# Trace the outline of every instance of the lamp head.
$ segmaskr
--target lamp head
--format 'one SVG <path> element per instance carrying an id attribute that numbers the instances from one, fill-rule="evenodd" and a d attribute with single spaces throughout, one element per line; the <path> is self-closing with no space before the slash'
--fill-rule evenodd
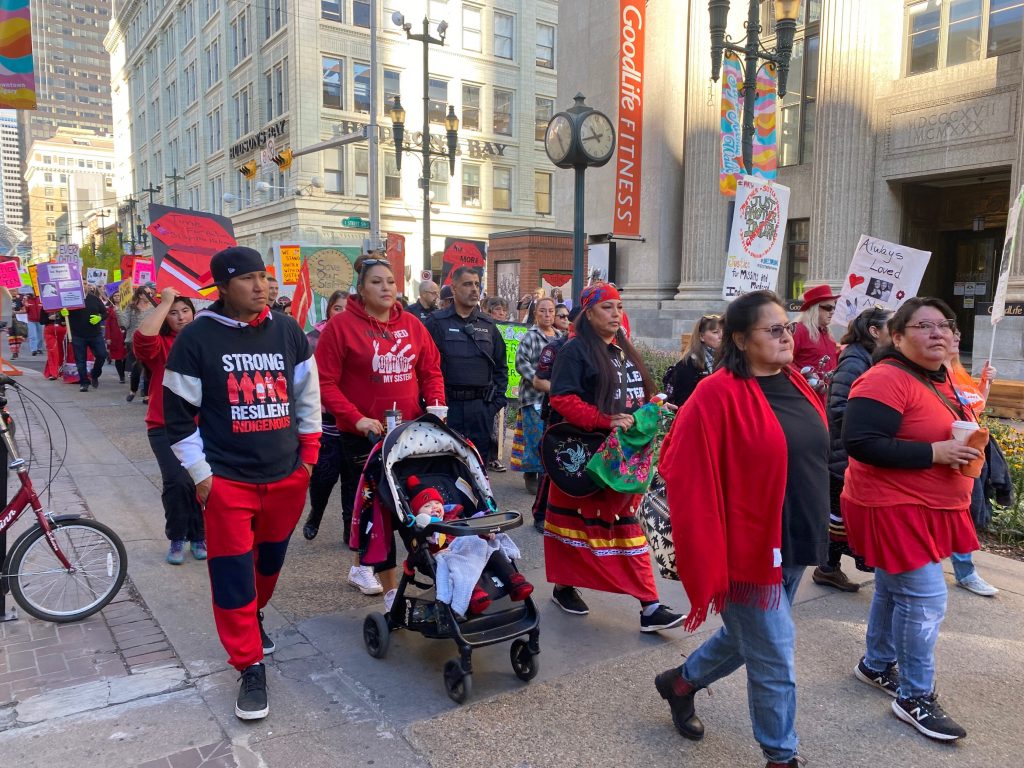
<path id="1" fill-rule="evenodd" d="M 403 14 L 398 11 L 394 11 L 391 17 L 392 21 L 397 27 L 404 28 L 405 23 L 405 19 Z"/>
<path id="2" fill-rule="evenodd" d="M 445 39 L 446 33 L 448 28 L 448 24 L 446 20 L 442 20 L 438 25 L 437 31 L 439 36 L 442 41 Z"/>
<path id="3" fill-rule="evenodd" d="M 258 192 L 266 192 L 271 189 L 271 185 L 264 181 L 257 181 L 255 184 L 255 190 Z"/>
<path id="4" fill-rule="evenodd" d="M 775 0 L 776 20 L 776 51 L 778 62 L 778 98 L 786 96 L 790 63 L 793 47 L 799 9 L 799 0 Z"/>
<path id="5" fill-rule="evenodd" d="M 317 175 L 313 175 L 310 179 L 309 185 L 316 188 L 323 188 L 324 184 L 322 178 Z"/>
<path id="6" fill-rule="evenodd" d="M 224 203 L 231 204 L 235 202 L 238 198 L 233 194 L 229 192 L 227 192 L 222 195 L 222 199 Z"/>
<path id="7" fill-rule="evenodd" d="M 800 4 L 800 0 L 775 0 L 774 4 L 775 8 L 776 22 L 784 20 L 791 21 L 796 21 L 798 17 Z"/>
<path id="8" fill-rule="evenodd" d="M 406 116 L 406 112 L 402 106 L 398 95 L 394 95 L 393 104 L 389 110 L 389 116 L 393 124 L 398 125 L 404 125 Z"/>
<path id="9" fill-rule="evenodd" d="M 458 131 L 460 123 L 458 118 L 455 113 L 453 105 L 449 105 L 447 113 L 444 119 L 444 126 L 447 132 L 453 133 Z"/>
<path id="10" fill-rule="evenodd" d="M 711 76 L 713 81 L 717 81 L 720 76 L 728 14 L 730 4 L 729 0 L 709 0 L 708 7 L 710 19 L 712 70 Z"/>

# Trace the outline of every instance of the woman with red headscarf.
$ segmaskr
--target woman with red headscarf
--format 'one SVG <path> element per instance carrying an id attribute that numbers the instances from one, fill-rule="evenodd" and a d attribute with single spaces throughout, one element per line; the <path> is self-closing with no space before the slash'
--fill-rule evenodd
<path id="1" fill-rule="evenodd" d="M 648 543 L 636 516 L 641 496 L 604 489 L 582 498 L 570 495 L 557 486 L 557 479 L 552 476 L 544 527 L 546 577 L 553 585 L 553 600 L 563 611 L 583 616 L 590 612 L 577 587 L 635 596 L 641 602 L 641 632 L 655 632 L 681 625 L 683 617 L 660 604 L 650 560 Z M 657 393 L 648 370 L 622 329 L 622 303 L 617 289 L 608 283 L 586 287 L 580 298 L 581 313 L 575 321 L 575 336 L 560 349 L 552 373 L 550 392 L 551 424 L 565 421 L 585 431 L 629 430 L 635 420 L 632 414 Z"/>

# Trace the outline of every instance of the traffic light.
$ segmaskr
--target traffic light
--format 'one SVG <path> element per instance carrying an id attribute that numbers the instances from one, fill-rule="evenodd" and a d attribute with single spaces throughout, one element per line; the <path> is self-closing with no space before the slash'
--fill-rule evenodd
<path id="1" fill-rule="evenodd" d="M 255 160 L 251 160 L 241 165 L 238 171 L 248 180 L 253 178 L 256 176 L 258 168 Z"/>
<path id="2" fill-rule="evenodd" d="M 293 151 L 289 148 L 284 150 L 272 159 L 282 172 L 290 167 L 293 157 Z"/>

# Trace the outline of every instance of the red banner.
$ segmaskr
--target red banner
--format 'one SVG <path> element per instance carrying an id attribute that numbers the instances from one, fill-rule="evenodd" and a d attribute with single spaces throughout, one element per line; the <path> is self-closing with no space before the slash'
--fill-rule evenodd
<path id="1" fill-rule="evenodd" d="M 619 66 L 618 139 L 616 163 L 615 204 L 613 231 L 614 235 L 640 237 L 640 191 L 642 159 L 644 51 L 645 3 L 641 0 L 620 0 L 620 51 Z"/>

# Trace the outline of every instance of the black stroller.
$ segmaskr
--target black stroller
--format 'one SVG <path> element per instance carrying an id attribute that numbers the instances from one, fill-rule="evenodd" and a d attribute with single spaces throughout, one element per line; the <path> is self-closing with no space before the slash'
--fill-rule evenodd
<path id="1" fill-rule="evenodd" d="M 472 692 L 472 649 L 513 640 L 509 653 L 514 672 L 521 680 L 530 681 L 538 672 L 539 636 L 539 614 L 530 596 L 521 602 L 497 604 L 483 613 L 459 622 L 449 605 L 435 601 L 436 562 L 428 541 L 435 532 L 451 537 L 476 536 L 506 531 L 522 525 L 522 516 L 517 512 L 498 513 L 481 458 L 473 446 L 437 418 L 429 414 L 398 426 L 387 435 L 380 450 L 371 454 L 363 474 L 376 479 L 376 491 L 384 511 L 388 513 L 409 554 L 392 608 L 387 614 L 371 613 L 364 620 L 363 637 L 367 652 L 376 659 L 385 657 L 391 632 L 405 627 L 429 638 L 453 639 L 460 656 L 445 663 L 443 677 L 448 697 L 462 704 Z M 417 527 L 406 491 L 406 480 L 413 475 L 439 490 L 445 504 L 462 504 L 466 518 Z M 494 602 L 507 595 L 507 587 L 483 577 L 479 583 Z M 414 596 L 406 595 L 410 585 L 422 591 Z M 470 515 L 483 511 L 487 514 L 469 520 Z"/>

